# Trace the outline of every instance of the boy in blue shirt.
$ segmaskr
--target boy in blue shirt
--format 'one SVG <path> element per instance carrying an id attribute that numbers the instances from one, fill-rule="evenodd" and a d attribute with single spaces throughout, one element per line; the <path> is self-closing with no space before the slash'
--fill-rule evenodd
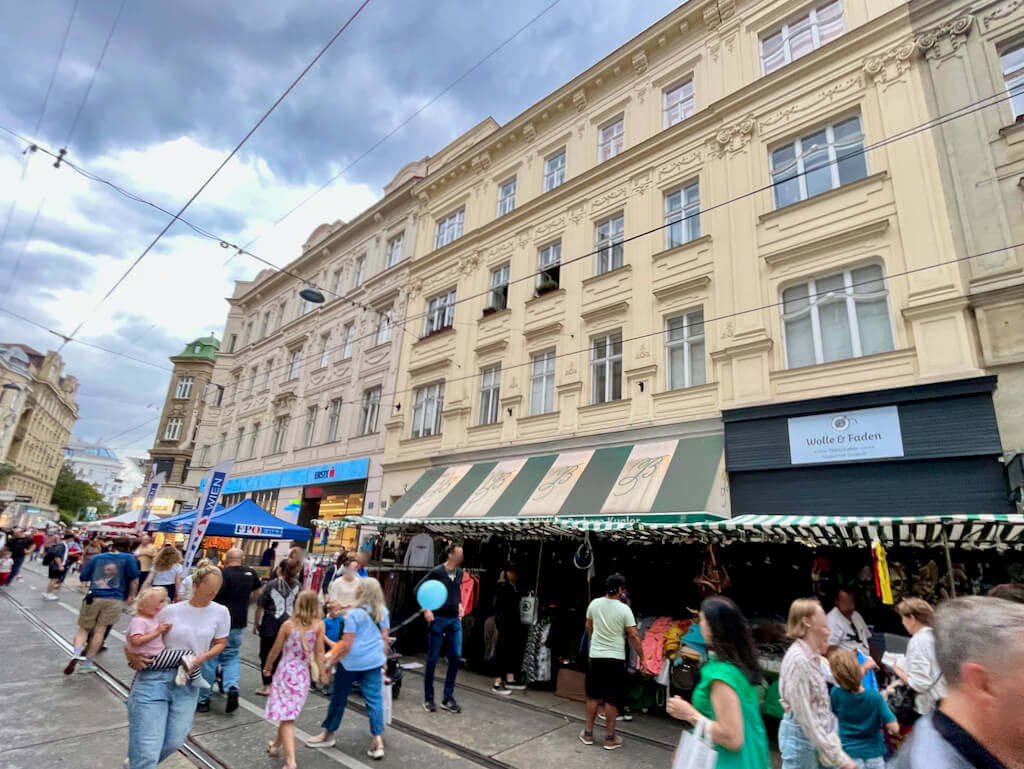
<path id="1" fill-rule="evenodd" d="M 854 651 L 837 650 L 829 656 L 831 671 L 838 685 L 830 692 L 832 712 L 838 717 L 840 737 L 843 749 L 857 764 L 859 769 L 884 769 L 886 749 L 882 732 L 883 726 L 893 735 L 899 734 L 899 726 L 893 713 L 880 693 L 875 690 L 865 690 L 863 683 L 863 671 Z"/>
<path id="2" fill-rule="evenodd" d="M 324 605 L 327 615 L 324 620 L 325 628 L 325 636 L 328 641 L 335 643 L 340 641 L 344 626 L 345 619 L 342 615 L 342 609 L 340 604 L 335 601 L 329 601 Z M 322 693 L 328 696 L 330 696 L 332 690 L 333 682 L 322 687 Z M 331 650 L 328 648 L 327 653 Z"/>

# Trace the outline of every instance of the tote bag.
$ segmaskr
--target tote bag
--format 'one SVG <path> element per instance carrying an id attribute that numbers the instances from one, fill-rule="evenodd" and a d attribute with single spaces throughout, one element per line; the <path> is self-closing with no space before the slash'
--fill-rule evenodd
<path id="1" fill-rule="evenodd" d="M 682 735 L 673 760 L 672 769 L 714 769 L 717 763 L 718 755 L 711 742 L 711 722 L 705 718 L 700 718 L 693 732 L 684 731 Z"/>
<path id="2" fill-rule="evenodd" d="M 521 624 L 531 626 L 537 624 L 538 614 L 538 603 L 536 594 L 532 591 L 521 598 L 519 607 Z"/>

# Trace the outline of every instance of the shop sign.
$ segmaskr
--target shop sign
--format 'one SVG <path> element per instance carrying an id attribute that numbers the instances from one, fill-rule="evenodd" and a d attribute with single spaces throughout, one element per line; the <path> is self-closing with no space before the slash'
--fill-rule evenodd
<path id="1" fill-rule="evenodd" d="M 793 418 L 788 419 L 789 444 L 792 464 L 828 463 L 899 457 L 904 457 L 904 452 L 897 405 Z"/>
<path id="2" fill-rule="evenodd" d="M 257 537 L 269 539 L 279 539 L 283 537 L 283 527 L 278 527 L 242 524 L 235 524 L 234 529 L 234 536 L 240 536 Z"/>
<path id="3" fill-rule="evenodd" d="M 223 493 L 228 494 L 269 489 L 280 489 L 292 487 L 301 487 L 325 482 L 334 483 L 363 479 L 367 477 L 369 468 L 369 458 L 361 458 L 336 462 L 331 464 L 311 466 L 260 474 L 252 476 L 232 477 L 226 482 Z"/>
<path id="4" fill-rule="evenodd" d="M 33 498 L 29 495 L 16 495 L 13 501 L 20 503 L 31 503 Z"/>

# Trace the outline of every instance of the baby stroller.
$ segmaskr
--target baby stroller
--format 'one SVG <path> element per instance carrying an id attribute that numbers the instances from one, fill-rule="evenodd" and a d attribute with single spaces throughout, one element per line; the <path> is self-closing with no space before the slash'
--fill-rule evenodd
<path id="1" fill-rule="evenodd" d="M 394 639 L 390 639 L 385 671 L 385 679 L 386 683 L 390 683 L 392 687 L 392 698 L 397 699 L 400 694 L 403 676 L 403 671 L 401 663 L 401 656 L 394 648 Z"/>

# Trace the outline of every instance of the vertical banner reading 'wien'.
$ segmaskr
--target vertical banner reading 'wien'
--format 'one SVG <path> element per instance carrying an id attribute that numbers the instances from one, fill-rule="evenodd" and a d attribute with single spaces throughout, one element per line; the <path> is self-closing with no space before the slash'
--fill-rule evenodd
<path id="1" fill-rule="evenodd" d="M 186 569 L 190 567 L 198 551 L 201 541 L 205 534 L 216 506 L 225 481 L 233 466 L 234 460 L 228 459 L 217 464 L 205 478 L 204 489 L 199 501 L 196 518 L 185 551 L 185 561 Z"/>
<path id="2" fill-rule="evenodd" d="M 146 495 L 143 508 L 140 510 L 139 517 L 136 524 L 136 535 L 141 537 L 150 518 L 154 501 L 159 488 L 166 481 L 166 473 L 160 473 L 153 476 Z"/>

